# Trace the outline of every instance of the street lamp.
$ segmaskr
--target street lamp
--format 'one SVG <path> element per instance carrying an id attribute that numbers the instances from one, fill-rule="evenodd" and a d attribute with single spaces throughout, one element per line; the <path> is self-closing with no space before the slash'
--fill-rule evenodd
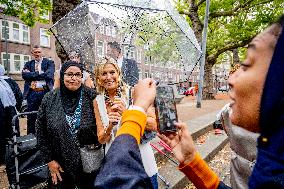
<path id="1" fill-rule="evenodd" d="M 200 76 L 198 84 L 198 89 L 197 102 L 196 106 L 197 108 L 201 108 L 201 104 L 202 94 L 203 86 L 204 72 L 204 68 L 206 56 L 206 51 L 207 33 L 208 24 L 209 14 L 210 0 L 206 0 L 206 10 L 204 20 L 203 36 L 202 40 L 202 44 L 201 49 L 202 47 L 202 54 L 203 52 L 200 62 Z"/>

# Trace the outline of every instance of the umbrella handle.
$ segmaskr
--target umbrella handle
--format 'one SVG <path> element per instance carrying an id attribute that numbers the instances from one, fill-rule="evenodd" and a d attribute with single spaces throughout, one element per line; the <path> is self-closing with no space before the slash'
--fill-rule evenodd
<path id="1" fill-rule="evenodd" d="M 172 150 L 166 143 L 161 140 L 157 143 L 166 149 L 167 151 L 172 152 Z"/>
<path id="2" fill-rule="evenodd" d="M 179 163 L 170 157 L 157 147 L 151 143 L 149 144 L 157 151 L 163 155 L 171 161 L 176 165 L 177 165 L 178 167 Z"/>

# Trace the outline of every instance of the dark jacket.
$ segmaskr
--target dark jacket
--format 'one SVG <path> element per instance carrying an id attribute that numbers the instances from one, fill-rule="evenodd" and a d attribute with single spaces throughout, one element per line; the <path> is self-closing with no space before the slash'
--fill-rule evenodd
<path id="1" fill-rule="evenodd" d="M 283 30 L 277 42 L 272 60 L 267 75 L 263 92 L 261 103 L 261 111 L 260 119 L 261 135 L 258 141 L 258 151 L 256 164 L 250 179 L 249 184 L 249 188 L 274 188 L 272 189 L 284 188 L 284 84 L 283 86 L 284 78 L 284 31 Z"/>
<path id="2" fill-rule="evenodd" d="M 134 189 L 147 188 L 152 188 L 152 184 L 150 179 L 146 173 L 142 163 L 142 160 L 139 148 L 136 140 L 133 136 L 127 135 L 121 135 L 116 138 L 112 144 L 106 156 L 105 162 L 100 171 L 96 179 L 95 186 L 96 189 L 110 189 L 108 188 L 117 189 L 115 188 L 131 189 L 136 188 Z"/>
<path id="3" fill-rule="evenodd" d="M 138 83 L 139 77 L 139 73 L 136 60 L 123 58 L 123 61 L 121 69 L 122 71 L 122 78 L 124 82 L 130 86 L 133 86 Z"/>
<path id="4" fill-rule="evenodd" d="M 60 90 L 58 89 L 53 90 L 55 91 L 51 91 L 45 95 L 43 99 L 37 116 L 36 127 L 36 132 L 38 143 L 39 148 L 43 154 L 44 159 L 43 160 L 47 163 L 53 160 L 57 161 L 61 166 L 65 172 L 75 178 L 76 174 L 80 174 L 82 170 L 79 149 L 75 142 L 75 141 L 69 130 L 69 126 L 66 119 L 63 107 L 61 101 Z M 99 144 L 97 136 L 96 125 L 95 117 L 93 109 L 93 100 L 95 99 L 95 95 L 94 91 L 88 88 L 83 87 L 82 100 L 82 107 L 81 120 L 80 127 L 78 131 L 78 138 L 81 145 L 92 144 Z"/>
<path id="5" fill-rule="evenodd" d="M 53 88 L 54 80 L 54 76 L 55 66 L 53 61 L 46 58 L 43 58 L 41 65 L 41 70 L 45 73 L 39 74 L 39 72 L 35 72 L 35 60 L 33 60 L 26 62 L 24 67 L 23 70 L 27 69 L 31 72 L 22 72 L 22 76 L 25 81 L 24 90 L 24 91 L 23 95 L 25 99 L 28 94 L 30 88 L 31 82 L 32 81 L 34 81 L 45 80 L 49 90 L 52 90 Z"/>

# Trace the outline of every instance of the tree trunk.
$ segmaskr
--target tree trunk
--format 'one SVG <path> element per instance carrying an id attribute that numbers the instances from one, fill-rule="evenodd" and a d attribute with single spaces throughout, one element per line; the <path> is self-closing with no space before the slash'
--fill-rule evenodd
<path id="1" fill-rule="evenodd" d="M 238 49 L 234 49 L 232 50 L 233 54 L 233 62 L 232 63 L 234 64 L 230 66 L 233 67 L 237 64 L 240 64 L 239 52 Z"/>
<path id="2" fill-rule="evenodd" d="M 80 2 L 80 0 L 53 0 L 52 20 L 53 23 L 55 23 L 63 17 L 77 6 Z M 68 57 L 58 42 L 56 42 L 56 51 L 58 56 L 61 60 L 63 62 L 67 60 L 68 58 Z"/>
<path id="3" fill-rule="evenodd" d="M 207 59 L 206 60 L 204 70 L 204 77 L 203 90 L 203 94 L 202 96 L 204 100 L 207 100 L 214 99 L 213 82 L 212 68 L 214 64 L 215 63 L 210 62 L 209 63 Z"/>

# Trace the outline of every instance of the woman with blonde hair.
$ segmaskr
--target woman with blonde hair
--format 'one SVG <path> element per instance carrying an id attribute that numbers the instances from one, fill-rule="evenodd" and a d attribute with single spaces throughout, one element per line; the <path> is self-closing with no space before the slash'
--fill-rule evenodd
<path id="1" fill-rule="evenodd" d="M 125 84 L 122 80 L 121 72 L 115 60 L 111 58 L 104 58 L 95 71 L 96 79 L 96 88 L 98 94 L 94 103 L 94 110 L 96 118 L 98 139 L 101 144 L 106 144 L 105 152 L 106 154 L 110 147 L 116 136 L 116 132 L 121 125 L 120 120 L 121 122 L 122 113 L 127 109 L 128 109 L 131 102 L 130 97 L 131 96 L 130 87 Z M 153 188 L 157 188 L 157 166 L 155 160 L 154 154 L 151 147 L 149 142 L 139 145 L 141 153 L 143 165 L 147 174 L 151 179 L 153 184 Z M 147 119 L 148 129 L 151 127 L 156 127 L 155 119 L 155 115 L 153 110 L 149 110 L 147 113 L 148 115 Z"/>

